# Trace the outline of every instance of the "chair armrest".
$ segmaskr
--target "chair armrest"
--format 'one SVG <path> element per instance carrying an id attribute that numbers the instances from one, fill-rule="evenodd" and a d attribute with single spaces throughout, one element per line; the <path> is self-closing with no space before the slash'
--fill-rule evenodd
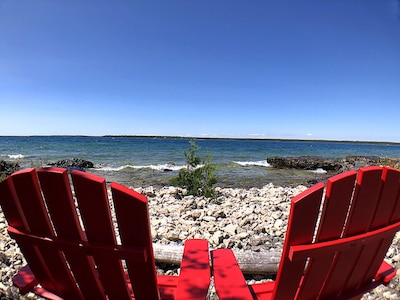
<path id="1" fill-rule="evenodd" d="M 391 281 L 396 274 L 397 271 L 396 270 L 393 266 L 388 263 L 384 261 L 383 261 L 375 276 L 375 280 L 380 282 L 386 285 Z"/>
<path id="2" fill-rule="evenodd" d="M 13 283 L 19 290 L 22 295 L 23 295 L 33 290 L 33 289 L 38 283 L 38 282 L 32 272 L 28 265 L 26 265 L 18 271 L 18 272 L 12 279 Z"/>
<path id="3" fill-rule="evenodd" d="M 38 282 L 32 272 L 28 265 L 26 265 L 18 271 L 18 272 L 12 279 L 13 283 L 19 290 L 22 295 L 24 295 L 29 292 L 32 292 L 44 298 L 52 300 L 63 300 L 60 297 L 42 288 L 37 286 Z"/>
<path id="4" fill-rule="evenodd" d="M 208 243 L 206 240 L 196 239 L 186 240 L 180 269 L 180 273 L 175 296 L 175 299 L 206 299 L 210 283 L 210 264 L 208 247 Z"/>
<path id="5" fill-rule="evenodd" d="M 253 299 L 253 297 L 242 273 L 232 250 L 228 249 L 218 249 L 212 251 L 211 254 L 213 269 L 214 280 L 216 291 L 220 299 Z"/>

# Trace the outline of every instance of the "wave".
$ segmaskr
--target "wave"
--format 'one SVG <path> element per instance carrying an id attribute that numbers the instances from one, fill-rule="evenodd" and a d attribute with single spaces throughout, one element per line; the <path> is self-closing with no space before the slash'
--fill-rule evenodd
<path id="1" fill-rule="evenodd" d="M 134 165 L 128 164 L 120 166 L 100 165 L 96 166 L 95 170 L 101 171 L 116 172 L 121 171 L 127 169 L 134 169 L 138 170 L 143 169 L 149 169 L 159 171 L 178 171 L 186 167 L 186 165 L 178 165 L 166 163 L 166 164 L 139 165 Z M 242 166 L 252 166 L 271 167 L 271 165 L 265 160 L 261 161 L 233 161 L 233 163 Z M 198 168 L 204 166 L 201 164 L 196 167 Z"/>
<path id="2" fill-rule="evenodd" d="M 263 161 L 235 161 L 233 162 L 242 166 L 258 166 L 267 167 L 271 167 L 271 165 L 265 160 L 261 160 Z"/>
<path id="3" fill-rule="evenodd" d="M 8 157 L 8 158 L 16 160 L 18 159 L 22 159 L 26 157 L 25 156 L 21 154 L 11 154 L 7 155 Z"/>
<path id="4" fill-rule="evenodd" d="M 318 174 L 324 174 L 328 172 L 322 168 L 318 168 L 314 170 L 311 170 L 311 172 Z"/>
<path id="5" fill-rule="evenodd" d="M 133 165 L 125 165 L 116 167 L 108 166 L 101 166 L 96 168 L 96 170 L 103 171 L 120 171 L 126 169 L 150 169 L 160 171 L 178 171 L 183 168 L 185 168 L 185 166 L 181 166 L 169 164 L 159 164 L 157 165 L 137 165 L 139 166 Z"/>

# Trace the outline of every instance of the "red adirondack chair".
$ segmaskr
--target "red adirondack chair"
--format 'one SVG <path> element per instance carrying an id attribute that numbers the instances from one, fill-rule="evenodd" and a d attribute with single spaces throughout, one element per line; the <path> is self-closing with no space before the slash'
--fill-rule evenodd
<path id="1" fill-rule="evenodd" d="M 45 168 L 37 170 L 28 169 L 17 172 L 0 183 L 0 203 L 9 225 L 8 232 L 17 242 L 28 263 L 12 280 L 22 294 L 32 291 L 43 297 L 51 299 L 144 299 L 206 299 L 210 278 L 208 243 L 203 240 L 190 240 L 186 242 L 179 276 L 166 276 L 156 275 L 150 227 L 147 198 L 119 184 L 112 183 L 111 187 L 113 202 L 109 202 L 105 180 L 101 177 L 78 171 L 72 171 L 71 175 L 76 199 L 74 199 L 67 170 L 58 168 Z M 112 218 L 111 210 L 115 210 L 117 229 Z"/>
<path id="2" fill-rule="evenodd" d="M 217 293 L 221 299 L 358 299 L 366 292 L 381 284 L 386 284 L 396 275 L 396 270 L 383 260 L 396 232 L 400 229 L 400 171 L 392 168 L 367 167 L 357 171 L 351 171 L 329 178 L 325 191 L 323 182 L 315 185 L 292 199 L 291 208 L 283 251 L 275 281 L 248 286 L 240 270 L 232 251 L 228 249 L 218 249 L 211 252 L 214 278 Z"/>

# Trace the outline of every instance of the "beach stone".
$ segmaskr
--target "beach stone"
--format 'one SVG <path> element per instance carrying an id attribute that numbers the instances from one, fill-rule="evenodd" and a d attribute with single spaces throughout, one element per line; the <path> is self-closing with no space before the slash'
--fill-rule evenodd
<path id="1" fill-rule="evenodd" d="M 209 222 L 213 222 L 216 221 L 216 218 L 212 216 L 205 216 L 201 219 Z"/>
<path id="2" fill-rule="evenodd" d="M 238 226 L 235 224 L 229 224 L 223 228 L 223 231 L 226 232 L 232 236 L 234 236 L 236 233 Z"/>
<path id="3" fill-rule="evenodd" d="M 277 219 L 274 224 L 273 227 L 278 230 L 281 228 L 284 222 L 282 219 Z"/>
<path id="4" fill-rule="evenodd" d="M 150 187 L 148 187 L 142 190 L 141 193 L 149 197 L 153 197 L 155 196 L 154 189 L 151 185 Z"/>
<path id="5" fill-rule="evenodd" d="M 220 230 L 216 230 L 218 231 L 215 231 L 213 235 L 211 237 L 210 241 L 211 243 L 214 247 L 219 245 L 222 241 L 223 239 L 223 235 L 221 231 Z"/>
<path id="6" fill-rule="evenodd" d="M 178 241 L 179 239 L 179 234 L 180 236 L 179 232 L 175 231 L 168 231 L 166 237 L 169 240 L 174 241 Z"/>

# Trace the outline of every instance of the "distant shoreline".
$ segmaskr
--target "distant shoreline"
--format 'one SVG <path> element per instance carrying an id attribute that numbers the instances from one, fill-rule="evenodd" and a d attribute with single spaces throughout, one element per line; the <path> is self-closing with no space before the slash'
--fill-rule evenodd
<path id="1" fill-rule="evenodd" d="M 400 142 L 384 141 L 375 141 L 353 140 L 341 140 L 319 139 L 310 139 L 270 138 L 234 137 L 219 137 L 197 136 L 190 136 L 168 135 L 82 135 L 78 134 L 76 135 L 70 134 L 72 135 L 0 135 L 0 137 L 87 137 L 94 138 L 92 137 L 105 138 L 143 138 L 176 139 L 183 139 L 206 140 L 232 140 L 267 141 L 271 141 L 306 142 L 326 142 L 333 143 L 372 144 L 379 144 L 400 145 Z"/>

